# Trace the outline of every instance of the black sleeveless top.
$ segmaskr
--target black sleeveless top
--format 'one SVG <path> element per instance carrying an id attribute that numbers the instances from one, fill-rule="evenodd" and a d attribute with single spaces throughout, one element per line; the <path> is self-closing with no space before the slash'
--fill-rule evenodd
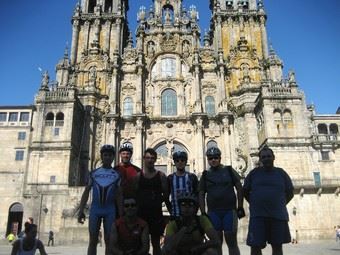
<path id="1" fill-rule="evenodd" d="M 139 180 L 137 195 L 138 203 L 138 214 L 141 218 L 146 219 L 158 218 L 162 217 L 162 189 L 161 176 L 158 170 L 156 174 L 153 178 L 145 178 L 143 172 L 141 172 Z"/>

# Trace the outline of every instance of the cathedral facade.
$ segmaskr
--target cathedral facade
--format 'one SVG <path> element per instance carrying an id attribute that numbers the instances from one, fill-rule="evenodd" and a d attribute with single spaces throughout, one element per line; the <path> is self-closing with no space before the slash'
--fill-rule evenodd
<path id="1" fill-rule="evenodd" d="M 77 225 L 75 215 L 89 170 L 100 165 L 99 149 L 102 144 L 112 144 L 116 147 L 127 141 L 134 146 L 133 163 L 139 166 L 143 165 L 142 155 L 146 148 L 154 148 L 158 154 L 156 168 L 169 175 L 173 170 L 172 153 L 177 150 L 185 150 L 189 156 L 187 170 L 199 175 L 207 166 L 205 151 L 212 146 L 218 146 L 222 152 L 222 163 L 232 165 L 244 178 L 250 170 L 258 165 L 258 150 L 265 145 L 271 146 L 276 155 L 276 165 L 285 169 L 292 178 L 295 188 L 295 196 L 288 206 L 291 228 L 299 231 L 301 238 L 333 238 L 333 226 L 340 224 L 340 180 L 339 176 L 340 162 L 339 114 L 317 115 L 313 106 L 306 105 L 304 93 L 299 88 L 293 71 L 283 75 L 283 62 L 268 44 L 266 28 L 266 13 L 261 0 L 210 0 L 211 22 L 209 32 L 202 34 L 198 22 L 199 14 L 195 7 L 184 8 L 182 0 L 154 0 L 151 9 L 141 7 L 137 15 L 138 23 L 134 38 L 129 29 L 127 15 L 129 0 L 84 0 L 76 6 L 72 19 L 72 42 L 70 53 L 66 50 L 64 56 L 56 66 L 56 81 L 51 81 L 48 72 L 44 74 L 33 105 L 29 107 L 0 107 L 0 131 L 3 137 L 0 146 L 6 158 L 0 164 L 0 189 L 3 201 L 0 206 L 0 233 L 3 237 L 12 230 L 19 231 L 26 218 L 32 216 L 39 224 L 39 231 L 42 236 L 52 229 L 61 241 L 79 241 L 87 237 L 86 227 Z M 247 220 L 241 220 L 239 234 L 243 241 L 247 231 Z"/>

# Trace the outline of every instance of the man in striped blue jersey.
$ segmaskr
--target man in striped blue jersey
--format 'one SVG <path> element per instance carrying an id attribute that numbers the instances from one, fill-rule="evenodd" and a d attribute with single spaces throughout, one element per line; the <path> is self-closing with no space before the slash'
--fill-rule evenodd
<path id="1" fill-rule="evenodd" d="M 185 169 L 187 163 L 188 157 L 187 153 L 184 151 L 177 151 L 173 153 L 173 157 L 174 163 L 176 167 L 176 172 L 168 176 L 168 180 L 171 199 L 171 211 L 170 213 L 172 217 L 176 217 L 180 216 L 180 208 L 178 202 L 178 198 L 186 194 L 192 194 L 196 196 L 198 195 L 198 179 L 196 175 L 192 173 L 187 172 Z"/>

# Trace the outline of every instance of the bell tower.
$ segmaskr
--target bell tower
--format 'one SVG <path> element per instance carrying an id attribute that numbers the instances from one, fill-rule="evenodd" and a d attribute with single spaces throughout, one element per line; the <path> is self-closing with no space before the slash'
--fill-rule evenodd
<path id="1" fill-rule="evenodd" d="M 212 11 L 211 32 L 213 39 L 213 44 L 216 51 L 222 51 L 224 59 L 227 61 L 227 67 L 229 71 L 227 86 L 229 92 L 237 91 L 245 85 L 255 86 L 260 83 L 263 78 L 263 73 L 261 65 L 262 61 L 267 59 L 269 55 L 268 51 L 267 34 L 265 25 L 267 17 L 264 8 L 262 0 L 210 0 L 210 7 Z"/>

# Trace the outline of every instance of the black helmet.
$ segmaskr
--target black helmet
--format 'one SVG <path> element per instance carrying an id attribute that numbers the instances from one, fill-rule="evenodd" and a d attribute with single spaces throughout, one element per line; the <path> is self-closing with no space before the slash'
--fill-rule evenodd
<path id="1" fill-rule="evenodd" d="M 210 147 L 212 148 L 208 148 L 206 152 L 206 156 L 209 157 L 216 156 L 220 157 L 221 156 L 221 152 L 219 148 L 215 147 Z"/>
<path id="2" fill-rule="evenodd" d="M 122 144 L 119 149 L 119 152 L 126 151 L 130 152 L 132 155 L 133 151 L 133 147 L 131 143 L 127 142 L 126 142 Z"/>
<path id="3" fill-rule="evenodd" d="M 113 152 L 111 153 L 115 154 L 115 150 L 114 146 L 109 144 L 106 144 L 102 146 L 100 150 L 100 154 L 102 154 L 104 152 Z"/>
<path id="4" fill-rule="evenodd" d="M 186 193 L 184 194 L 180 196 L 179 195 L 178 201 L 179 205 L 181 202 L 193 202 L 197 207 L 198 205 L 198 200 L 197 196 L 193 195 L 195 194 L 190 193 Z"/>
<path id="5" fill-rule="evenodd" d="M 173 160 L 182 159 L 188 160 L 188 154 L 184 151 L 177 151 L 175 152 L 174 152 L 172 156 L 173 158 Z"/>

